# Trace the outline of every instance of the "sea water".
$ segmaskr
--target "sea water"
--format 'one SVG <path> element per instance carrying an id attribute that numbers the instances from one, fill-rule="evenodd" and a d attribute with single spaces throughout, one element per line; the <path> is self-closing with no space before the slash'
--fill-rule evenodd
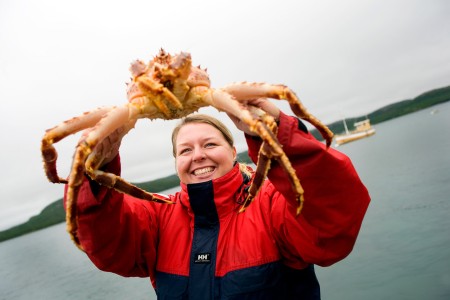
<path id="1" fill-rule="evenodd" d="M 351 158 L 360 176 L 367 187 L 372 199 L 353 252 L 344 260 L 330 267 L 316 269 L 322 286 L 323 299 L 450 299 L 450 114 L 450 102 L 385 122 L 376 126 L 376 135 L 338 148 Z"/>
<path id="2" fill-rule="evenodd" d="M 353 251 L 347 258 L 329 267 L 317 267 L 316 271 L 321 285 L 322 299 L 330 300 L 375 299 L 450 299 L 450 102 L 443 104 L 376 125 L 376 134 L 371 137 L 340 146 L 338 150 L 343 152 L 351 158 L 362 180 L 369 190 L 372 200 Z M 0 299 L 157 299 L 148 278 L 124 278 L 117 275 L 100 271 L 73 244 L 66 233 L 64 223 L 27 235 L 0 243 Z"/>

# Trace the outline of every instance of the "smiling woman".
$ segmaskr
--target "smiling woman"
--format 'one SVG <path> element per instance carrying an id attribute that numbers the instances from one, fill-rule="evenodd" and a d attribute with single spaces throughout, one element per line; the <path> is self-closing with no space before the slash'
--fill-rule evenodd
<path id="1" fill-rule="evenodd" d="M 176 162 L 177 173 L 181 182 L 185 184 L 196 183 L 214 179 L 223 176 L 231 170 L 236 160 L 236 149 L 234 146 L 234 140 L 228 129 L 220 122 L 216 119 L 205 115 L 194 115 L 184 119 L 174 130 L 172 135 L 173 151 Z"/>
<path id="2" fill-rule="evenodd" d="M 299 119 L 285 115 L 270 101 L 262 98 L 254 102 L 279 122 L 276 138 L 281 144 L 308 193 L 308 198 L 299 217 L 296 197 L 282 164 L 274 162 L 250 205 L 242 210 L 257 174 L 247 166 L 236 161 L 234 138 L 222 122 L 208 115 L 194 114 L 183 118 L 172 133 L 173 150 L 181 191 L 166 197 L 169 204 L 144 201 L 101 185 L 85 176 L 81 185 L 77 203 L 78 219 L 78 240 L 81 248 L 99 269 L 128 277 L 150 277 L 158 297 L 176 299 L 212 299 L 216 297 L 239 299 L 247 297 L 258 299 L 263 296 L 267 299 L 320 299 L 320 288 L 314 270 L 314 264 L 328 266 L 346 257 L 352 249 L 370 199 L 366 189 L 360 180 L 348 157 L 326 146 L 314 138 Z M 267 150 L 261 138 L 233 117 L 229 117 L 244 134 L 251 159 L 256 163 L 260 149 Z M 102 146 L 112 147 L 102 171 L 120 175 L 120 159 L 116 143 L 106 143 Z"/>

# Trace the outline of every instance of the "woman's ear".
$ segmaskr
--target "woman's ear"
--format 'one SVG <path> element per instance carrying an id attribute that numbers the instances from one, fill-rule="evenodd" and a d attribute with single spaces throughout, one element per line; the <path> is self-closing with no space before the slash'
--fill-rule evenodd
<path id="1" fill-rule="evenodd" d="M 174 160 L 174 164 L 175 174 L 179 177 L 178 171 L 177 168 L 176 157 Z"/>

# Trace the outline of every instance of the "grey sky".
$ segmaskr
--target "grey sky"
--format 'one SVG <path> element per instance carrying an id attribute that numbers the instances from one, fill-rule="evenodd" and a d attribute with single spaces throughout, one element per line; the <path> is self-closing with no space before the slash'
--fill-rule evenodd
<path id="1" fill-rule="evenodd" d="M 125 83 L 129 77 L 128 67 L 132 60 L 139 58 L 148 61 L 162 47 L 170 52 L 186 51 L 191 53 L 194 63 L 208 69 L 214 88 L 236 81 L 256 81 L 285 84 L 292 88 L 311 112 L 326 123 L 367 113 L 389 103 L 414 97 L 427 90 L 450 85 L 450 2 L 437 0 L 421 1 L 417 0 L 269 1 L 262 0 L 242 1 L 111 1 L 1 0 L 0 5 L 0 95 L 2 102 L 1 127 L 10 134 L 4 136 L 1 151 L 2 166 L 0 204 L 0 230 L 25 219 L 62 195 L 62 187 L 49 184 L 44 176 L 39 149 L 40 140 L 45 130 L 68 118 L 99 106 L 125 104 Z M 123 147 L 123 177 L 132 180 L 152 179 L 174 173 L 174 165 L 170 152 L 170 133 L 175 122 L 141 120 L 134 131 L 126 137 Z M 77 137 L 58 143 L 61 174 L 67 174 Z M 242 137 L 236 131 L 239 151 L 244 150 Z M 285 104 L 280 104 L 285 112 L 290 112 Z M 217 114 L 212 108 L 205 111 Z"/>

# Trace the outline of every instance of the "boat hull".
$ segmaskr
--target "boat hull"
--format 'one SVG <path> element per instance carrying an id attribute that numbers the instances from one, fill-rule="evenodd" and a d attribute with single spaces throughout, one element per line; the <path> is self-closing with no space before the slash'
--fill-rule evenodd
<path id="1" fill-rule="evenodd" d="M 337 146 L 347 143 L 357 140 L 374 135 L 376 131 L 374 130 L 376 129 L 372 128 L 370 129 L 353 133 L 351 133 L 344 135 L 336 136 L 335 141 Z"/>

